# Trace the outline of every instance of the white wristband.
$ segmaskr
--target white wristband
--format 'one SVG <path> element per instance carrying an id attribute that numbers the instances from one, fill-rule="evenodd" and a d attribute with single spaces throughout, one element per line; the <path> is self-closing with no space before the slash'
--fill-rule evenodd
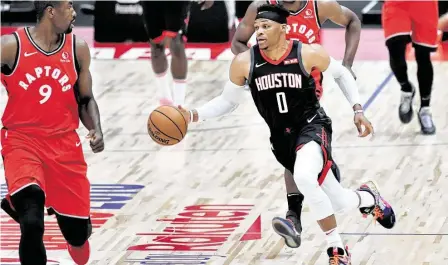
<path id="1" fill-rule="evenodd" d="M 188 122 L 193 122 L 194 114 L 192 110 L 189 111 L 190 115 L 190 121 Z"/>

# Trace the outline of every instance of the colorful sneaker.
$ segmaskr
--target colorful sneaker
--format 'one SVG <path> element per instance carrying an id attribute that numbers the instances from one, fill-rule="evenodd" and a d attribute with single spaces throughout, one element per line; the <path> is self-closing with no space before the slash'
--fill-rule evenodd
<path id="1" fill-rule="evenodd" d="M 5 195 L 7 196 L 1 200 L 1 209 L 2 209 L 14 220 L 18 223 L 20 223 L 18 214 L 17 213 L 12 205 L 11 200 L 10 202 L 10 197 L 9 195 Z"/>
<path id="2" fill-rule="evenodd" d="M 389 229 L 393 228 L 396 222 L 396 218 L 392 207 L 388 202 L 381 197 L 378 189 L 378 185 L 373 181 L 369 181 L 364 184 L 357 190 L 364 191 L 368 192 L 374 196 L 375 205 L 371 207 L 361 207 L 360 210 L 364 217 L 367 217 L 370 213 L 376 221 L 381 224 L 384 228 Z"/>
<path id="3" fill-rule="evenodd" d="M 347 246 L 345 250 L 341 248 L 337 247 L 331 247 L 327 249 L 327 253 L 329 257 L 329 265 L 351 265 L 351 257 Z"/>
<path id="4" fill-rule="evenodd" d="M 298 215 L 292 211 L 288 211 L 285 219 L 278 217 L 273 218 L 272 223 L 273 228 L 276 233 L 283 237 L 287 246 L 291 248 L 298 248 L 301 244 L 301 236 L 302 228 L 300 219 L 296 216 Z"/>
<path id="5" fill-rule="evenodd" d="M 67 243 L 67 248 L 70 255 L 74 262 L 78 265 L 85 265 L 89 261 L 90 255 L 90 245 L 88 239 L 84 244 L 83 246 L 79 247 L 74 247 Z"/>

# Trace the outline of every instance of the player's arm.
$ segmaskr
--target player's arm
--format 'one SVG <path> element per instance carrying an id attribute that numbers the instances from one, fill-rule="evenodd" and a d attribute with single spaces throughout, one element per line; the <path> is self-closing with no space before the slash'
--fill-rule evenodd
<path id="1" fill-rule="evenodd" d="M 11 70 L 14 65 L 16 57 L 17 50 L 18 44 L 16 38 L 11 34 L 7 34 L 9 35 L 5 35 L 1 36 L 1 41 L 0 39 L 1 45 L 1 51 L 0 55 L 1 61 L 1 66 L 7 65 Z"/>
<path id="2" fill-rule="evenodd" d="M 236 55 L 245 51 L 249 49 L 248 42 L 255 31 L 254 27 L 254 23 L 257 13 L 257 9 L 260 4 L 259 1 L 253 1 L 249 6 L 242 20 L 239 24 L 233 37 L 231 45 L 231 51 Z"/>
<path id="3" fill-rule="evenodd" d="M 245 98 L 246 94 L 244 90 L 244 86 L 249 74 L 250 65 L 251 61 L 250 56 L 250 50 L 239 54 L 232 61 L 229 72 L 229 79 L 225 84 L 223 92 L 218 96 L 206 103 L 202 106 L 189 111 L 181 108 L 188 121 L 193 122 L 197 122 L 200 120 L 204 120 L 219 117 L 233 112 Z"/>
<path id="4" fill-rule="evenodd" d="M 330 56 L 321 45 L 315 44 L 310 45 L 303 45 L 302 52 L 303 64 L 306 71 L 310 73 L 313 68 L 315 68 L 322 72 L 328 72 L 333 75 L 336 82 L 352 107 L 355 115 L 354 121 L 359 133 L 359 136 L 364 137 L 373 132 L 373 128 L 371 124 L 363 114 L 363 111 L 359 96 L 358 87 L 354 78 L 345 66 L 343 66 Z M 362 132 L 362 126 L 366 126 L 364 132 Z"/>
<path id="5" fill-rule="evenodd" d="M 92 150 L 96 153 L 104 150 L 104 146 L 103 137 L 98 106 L 94 97 L 92 89 L 92 76 L 90 70 L 91 57 L 89 48 L 86 42 L 76 37 L 76 51 L 77 59 L 80 69 L 77 84 L 79 91 L 79 106 L 80 118 L 85 127 L 89 130 L 90 143 Z"/>
<path id="6" fill-rule="evenodd" d="M 344 6 L 341 6 L 337 1 L 333 0 L 326 0 L 324 1 L 319 1 L 319 13 L 326 17 L 333 22 L 337 24 L 346 28 L 345 38 L 346 44 L 344 58 L 342 64 L 351 70 L 352 65 L 356 54 L 360 39 L 361 29 L 361 22 L 357 15 L 352 11 Z"/>

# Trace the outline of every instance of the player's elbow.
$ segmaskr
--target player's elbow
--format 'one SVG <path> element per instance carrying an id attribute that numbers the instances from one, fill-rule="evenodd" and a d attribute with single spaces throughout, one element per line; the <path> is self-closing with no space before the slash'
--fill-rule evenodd
<path id="1" fill-rule="evenodd" d="M 346 8 L 344 11 L 344 14 L 348 22 L 346 26 L 347 29 L 361 32 L 361 21 L 357 15 L 352 11 L 351 10 Z"/>
<path id="2" fill-rule="evenodd" d="M 247 48 L 247 42 L 241 41 L 234 37 L 231 43 L 231 50 L 234 55 L 238 55 L 240 53 L 244 51 L 244 50 L 241 49 L 241 46 L 246 46 Z"/>

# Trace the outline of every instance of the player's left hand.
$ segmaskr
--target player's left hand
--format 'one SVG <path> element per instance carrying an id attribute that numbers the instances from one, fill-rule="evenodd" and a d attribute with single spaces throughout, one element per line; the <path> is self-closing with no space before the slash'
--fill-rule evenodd
<path id="1" fill-rule="evenodd" d="M 363 113 L 357 113 L 356 115 L 355 113 L 354 120 L 355 126 L 356 126 L 359 133 L 358 137 L 365 137 L 369 135 L 370 134 L 374 135 L 374 130 L 372 125 L 370 121 L 365 117 Z M 364 130 L 363 132 L 363 128 L 364 126 Z"/>
<path id="2" fill-rule="evenodd" d="M 104 149 L 104 142 L 102 133 L 94 130 L 90 130 L 89 133 L 86 138 L 90 140 L 90 147 L 91 147 L 93 152 L 96 153 L 102 152 Z"/>
<path id="3" fill-rule="evenodd" d="M 214 2 L 214 0 L 197 0 L 198 4 L 201 5 L 201 10 L 205 10 L 208 9 L 213 6 Z"/>

